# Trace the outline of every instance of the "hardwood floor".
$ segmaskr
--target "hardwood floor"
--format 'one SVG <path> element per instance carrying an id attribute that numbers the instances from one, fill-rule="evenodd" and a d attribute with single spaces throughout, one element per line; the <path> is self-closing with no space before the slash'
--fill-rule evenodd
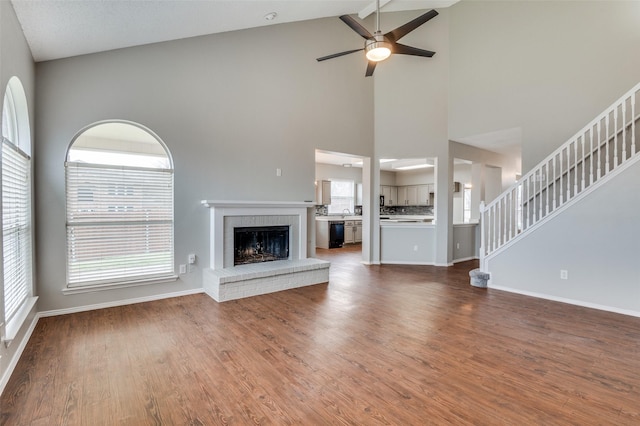
<path id="1" fill-rule="evenodd" d="M 1 399 L 1 425 L 74 425 L 361 424 L 421 425 L 426 424 L 582 424 L 640 424 L 640 319 L 469 286 L 468 272 L 476 262 L 466 262 L 450 268 L 399 265 L 363 266 L 357 247 L 338 250 L 318 250 L 318 256 L 332 261 L 330 283 L 219 304 L 204 294 L 41 319 Z"/>

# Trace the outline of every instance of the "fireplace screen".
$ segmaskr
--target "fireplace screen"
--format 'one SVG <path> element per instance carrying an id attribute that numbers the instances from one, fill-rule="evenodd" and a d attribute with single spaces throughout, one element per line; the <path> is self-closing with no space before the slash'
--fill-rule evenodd
<path id="1" fill-rule="evenodd" d="M 238 265 L 281 260 L 285 260 L 289 258 L 289 226 L 267 226 L 265 227 L 238 227 L 234 228 L 234 266 Z"/>

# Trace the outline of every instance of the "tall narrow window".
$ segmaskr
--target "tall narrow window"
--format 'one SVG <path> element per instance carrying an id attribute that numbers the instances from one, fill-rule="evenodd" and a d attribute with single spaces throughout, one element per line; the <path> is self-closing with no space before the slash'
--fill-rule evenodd
<path id="1" fill-rule="evenodd" d="M 12 77 L 7 86 L 3 101 L 2 116 L 2 247 L 3 261 L 3 289 L 4 337 L 10 340 L 21 325 L 21 310 L 32 293 L 32 243 L 31 192 L 31 169 L 30 150 L 31 146 L 28 115 L 24 91 L 17 77 Z M 22 312 L 22 317 L 26 318 L 26 312 Z"/>
<path id="2" fill-rule="evenodd" d="M 463 191 L 463 223 L 469 223 L 471 218 L 471 198 L 472 184 L 464 184 Z"/>
<path id="3" fill-rule="evenodd" d="M 175 279 L 173 248 L 173 170 L 168 152 L 156 136 L 140 126 L 124 122 L 107 122 L 90 127 L 77 136 L 69 149 L 66 165 L 67 227 L 67 263 L 68 289 L 107 287 L 115 285 L 127 285 Z"/>

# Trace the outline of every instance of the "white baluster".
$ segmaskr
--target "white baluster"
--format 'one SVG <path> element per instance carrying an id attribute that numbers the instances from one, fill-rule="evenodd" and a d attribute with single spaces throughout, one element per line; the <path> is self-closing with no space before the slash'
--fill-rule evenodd
<path id="1" fill-rule="evenodd" d="M 622 114 L 623 118 L 622 133 L 622 162 L 626 161 L 627 159 L 626 145 L 627 141 L 627 136 L 626 138 L 627 130 L 626 117 L 627 117 L 626 113 L 627 107 L 626 109 L 627 100 L 625 99 L 622 104 Z"/>
<path id="2" fill-rule="evenodd" d="M 542 218 L 542 168 L 539 168 L 537 172 L 538 174 L 538 190 L 537 194 L 538 214 L 537 221 L 541 220 Z"/>
<path id="3" fill-rule="evenodd" d="M 581 137 L 582 156 L 581 163 L 582 167 L 581 186 L 581 190 L 585 190 L 585 172 L 586 164 L 585 143 L 585 137 L 584 133 Z"/>
<path id="4" fill-rule="evenodd" d="M 573 195 L 574 197 L 579 194 L 578 193 L 578 139 L 576 139 L 573 143 Z"/>
<path id="5" fill-rule="evenodd" d="M 598 120 L 598 178 L 599 180 L 602 176 L 602 155 L 600 152 L 600 148 L 602 133 L 602 127 L 600 123 L 602 123 L 602 120 Z"/>
<path id="6" fill-rule="evenodd" d="M 564 187 L 564 183 L 563 162 L 563 154 L 564 150 L 562 149 L 559 154 L 559 168 L 560 180 L 559 197 L 558 204 L 560 207 L 563 203 Z"/>
<path id="7" fill-rule="evenodd" d="M 614 157 L 613 168 L 616 168 L 618 164 L 618 108 L 617 105 L 614 111 Z"/>
<path id="8" fill-rule="evenodd" d="M 553 210 L 555 210 L 557 206 L 556 201 L 557 182 L 556 179 L 557 179 L 556 174 L 556 159 L 557 155 L 554 155 L 553 160 Z"/>
<path id="9" fill-rule="evenodd" d="M 535 205 L 534 201 L 535 197 L 535 181 L 533 187 L 533 191 L 530 190 L 532 185 L 531 182 L 533 175 L 530 175 L 527 180 L 528 182 L 528 197 L 527 212 L 529 220 L 529 226 L 531 226 L 533 222 L 533 217 L 535 213 Z M 532 197 L 532 193 L 533 192 L 533 199 Z"/>
<path id="10" fill-rule="evenodd" d="M 635 105 L 636 93 L 632 94 L 631 101 L 631 135 L 631 155 L 635 155 L 636 153 L 635 136 L 635 126 L 636 120 Z"/>
<path id="11" fill-rule="evenodd" d="M 509 192 L 509 239 L 510 241 L 513 237 L 513 233 L 514 221 L 516 213 L 516 209 L 514 208 L 513 199 L 513 190 L 512 190 L 510 191 Z"/>
<path id="12" fill-rule="evenodd" d="M 485 210 L 485 206 L 484 201 L 480 202 L 479 210 L 481 238 L 480 245 L 480 254 L 481 258 L 480 261 L 482 267 L 484 259 L 486 253 L 486 244 L 485 240 L 486 224 L 488 223 L 486 218 L 487 214 Z"/>
<path id="13" fill-rule="evenodd" d="M 500 198 L 500 211 L 503 213 L 499 216 L 501 216 L 502 230 L 502 234 L 500 238 L 501 245 L 506 243 L 507 241 L 507 201 L 505 197 Z"/>
<path id="14" fill-rule="evenodd" d="M 589 184 L 590 186 L 593 182 L 593 170 L 596 165 L 595 158 L 593 152 L 593 125 L 589 130 L 589 159 L 592 161 L 589 161 Z"/>
<path id="15" fill-rule="evenodd" d="M 608 173 L 610 169 L 610 160 L 609 162 L 610 156 L 609 142 L 610 128 L 610 114 L 606 115 L 605 123 L 606 129 L 605 144 L 605 153 L 606 161 L 605 174 L 609 174 Z"/>
<path id="16" fill-rule="evenodd" d="M 543 175 L 545 179 L 545 186 L 544 184 L 546 196 L 545 207 L 545 215 L 549 215 L 549 204 L 550 196 L 549 194 L 550 190 L 548 176 L 549 178 L 549 162 L 546 162 L 544 166 L 545 173 Z"/>
<path id="17" fill-rule="evenodd" d="M 494 219 L 493 220 L 493 229 L 494 233 L 493 238 L 493 250 L 497 250 L 497 242 L 498 238 L 497 237 L 497 233 L 498 227 L 496 222 L 497 218 L 496 204 L 494 204 L 492 208 L 493 208 L 493 215 Z"/>

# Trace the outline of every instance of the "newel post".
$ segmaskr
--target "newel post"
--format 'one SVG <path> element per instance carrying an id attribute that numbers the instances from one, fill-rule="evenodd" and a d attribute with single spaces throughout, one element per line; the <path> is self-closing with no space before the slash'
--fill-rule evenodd
<path id="1" fill-rule="evenodd" d="M 479 248 L 480 254 L 480 270 L 484 270 L 485 248 L 485 219 L 484 221 L 485 213 L 485 203 L 483 199 L 479 206 L 479 214 L 480 236 L 480 250 Z"/>

